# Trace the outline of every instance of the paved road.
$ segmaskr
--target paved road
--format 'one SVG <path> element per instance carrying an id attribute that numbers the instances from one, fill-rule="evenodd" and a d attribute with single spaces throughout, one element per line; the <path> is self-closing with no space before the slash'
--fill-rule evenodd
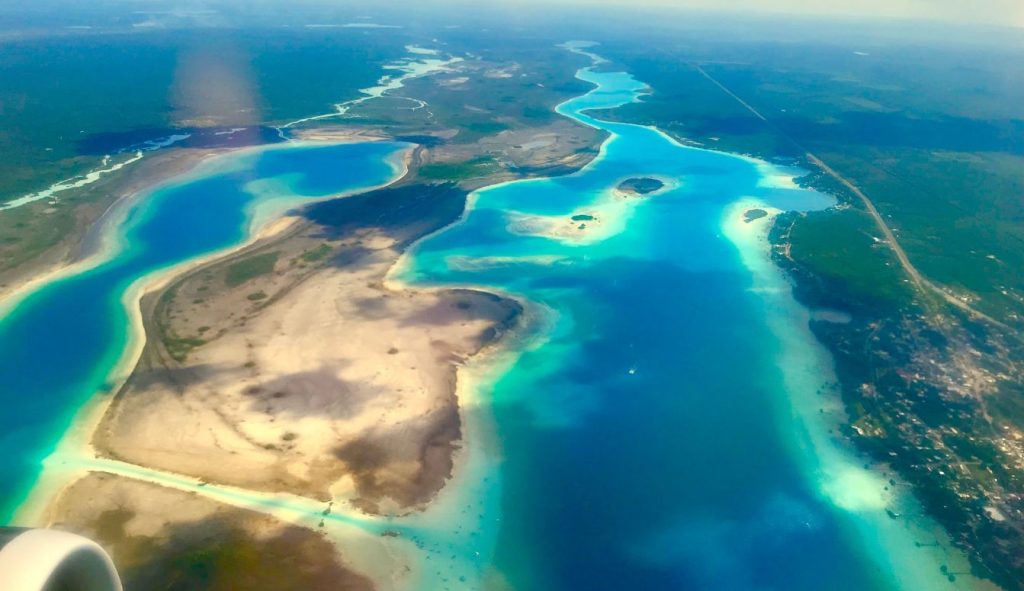
<path id="1" fill-rule="evenodd" d="M 980 319 L 1013 333 L 1013 329 L 1004 323 L 993 318 L 976 309 L 969 304 L 923 276 L 912 263 L 893 232 L 871 200 L 859 187 L 829 166 L 817 156 L 806 149 L 798 142 L 773 126 L 776 132 L 787 139 L 804 152 L 806 158 L 817 167 L 847 188 L 860 200 L 882 234 L 893 253 L 918 292 L 925 297 L 936 295 L 948 303 L 975 318 Z M 699 65 L 694 64 L 695 69 L 703 76 L 736 101 L 757 118 L 771 125 L 770 121 L 757 110 L 708 73 Z"/>

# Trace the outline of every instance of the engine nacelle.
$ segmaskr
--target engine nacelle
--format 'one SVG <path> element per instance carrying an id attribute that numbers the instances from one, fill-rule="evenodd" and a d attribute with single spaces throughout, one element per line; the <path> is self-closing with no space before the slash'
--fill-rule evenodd
<path id="1" fill-rule="evenodd" d="M 0 591 L 122 591 L 121 582 L 111 559 L 98 544 L 81 536 L 56 530 L 38 529 L 0 528 Z"/>

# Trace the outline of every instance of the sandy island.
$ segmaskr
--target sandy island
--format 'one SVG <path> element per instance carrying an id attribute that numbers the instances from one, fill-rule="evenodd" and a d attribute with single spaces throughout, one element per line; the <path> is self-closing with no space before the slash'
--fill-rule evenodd
<path id="1" fill-rule="evenodd" d="M 509 216 L 508 231 L 514 234 L 549 238 L 570 245 L 590 245 L 607 239 L 624 231 L 636 207 L 644 200 L 678 188 L 678 181 L 645 177 L 626 179 L 599 194 L 592 203 L 561 216 L 526 214 L 513 214 Z"/>

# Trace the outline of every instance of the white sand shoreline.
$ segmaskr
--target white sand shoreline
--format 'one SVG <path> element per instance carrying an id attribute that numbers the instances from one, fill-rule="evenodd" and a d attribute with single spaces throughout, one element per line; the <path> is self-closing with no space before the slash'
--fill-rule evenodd
<path id="1" fill-rule="evenodd" d="M 837 508 L 855 535 L 862 536 L 873 560 L 885 569 L 903 589 L 938 588 L 950 584 L 938 566 L 945 564 L 958 573 L 970 570 L 966 558 L 954 547 L 940 527 L 924 514 L 912 494 L 908 486 L 892 487 L 888 482 L 892 475 L 882 475 L 883 467 L 866 460 L 845 440 L 832 434 L 846 416 L 839 393 L 827 385 L 837 383 L 831 355 L 810 331 L 811 311 L 795 300 L 789 278 L 772 259 L 768 234 L 780 210 L 756 199 L 746 198 L 727 206 L 722 223 L 723 235 L 734 244 L 753 279 L 751 291 L 764 301 L 767 327 L 780 339 L 779 365 L 789 397 L 779 401 L 779 420 L 798 426 L 790 442 L 794 454 L 806 467 L 808 482 L 824 501 Z M 991 591 L 996 587 L 983 580 L 959 578 L 960 588 Z M 752 209 L 760 209 L 769 215 L 747 221 L 743 214 Z M 937 547 L 916 544 L 918 537 L 942 541 Z M 892 514 L 920 516 L 896 520 Z"/>

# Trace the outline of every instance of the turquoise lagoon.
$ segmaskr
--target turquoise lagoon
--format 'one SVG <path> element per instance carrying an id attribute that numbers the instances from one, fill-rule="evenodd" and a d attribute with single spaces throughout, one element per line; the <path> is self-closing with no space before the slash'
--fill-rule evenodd
<path id="1" fill-rule="evenodd" d="M 638 99 L 646 87 L 625 73 L 586 68 L 577 73 L 595 89 L 558 107 L 559 114 L 610 133 L 597 160 L 572 176 L 507 183 L 477 191 L 463 220 L 419 242 L 393 271 L 392 279 L 429 289 L 469 285 L 526 301 L 528 329 L 506 340 L 503 350 L 473 362 L 459 374 L 465 441 L 454 478 L 425 512 L 380 519 L 337 510 L 322 516 L 322 505 L 307 499 L 251 493 L 103 460 L 82 464 L 156 482 L 311 524 L 322 520 L 353 566 L 380 575 L 384 588 L 588 590 L 602 589 L 829 590 L 966 588 L 943 577 L 938 564 L 963 559 L 931 546 L 937 535 L 925 520 L 890 519 L 885 510 L 913 513 L 912 499 L 889 495 L 884 483 L 828 433 L 837 408 L 829 360 L 808 331 L 808 317 L 763 249 L 763 225 L 736 221 L 746 206 L 806 211 L 830 206 L 832 199 L 792 184 L 793 171 L 734 155 L 680 146 L 654 128 L 604 122 L 587 111 L 613 108 Z M 83 404 L 113 387 L 114 368 L 131 363 L 133 293 L 153 275 L 244 242 L 255 222 L 314 199 L 381 185 L 400 173 L 396 158 L 406 143 L 261 148 L 221 158 L 150 193 L 114 230 L 120 241 L 91 267 L 49 283 L 24 297 L 0 319 L 0 445 L 0 506 L 8 519 L 39 473 L 39 466 Z M 614 189 L 625 178 L 648 176 L 665 181 L 665 189 L 643 197 L 621 197 Z M 397 572 L 389 559 L 411 566 L 405 579 Z M 386 549 L 361 553 L 351 541 Z M 582 230 L 573 215 L 595 216 Z"/>
<path id="2" fill-rule="evenodd" d="M 519 337 L 518 352 L 463 372 L 471 381 L 463 390 L 469 444 L 456 477 L 433 509 L 399 529 L 425 551 L 421 589 L 656 590 L 831 590 L 964 588 L 943 576 L 940 563 L 963 565 L 930 545 L 938 535 L 929 523 L 893 519 L 885 511 L 912 508 L 914 500 L 890 495 L 885 482 L 831 436 L 828 423 L 841 411 L 832 385 L 831 362 L 808 330 L 808 313 L 792 299 L 788 283 L 768 259 L 763 226 L 747 226 L 739 219 L 746 206 L 805 211 L 830 207 L 833 199 L 792 183 L 798 172 L 740 156 L 681 146 L 654 128 L 601 121 L 587 111 L 613 108 L 637 99 L 647 88 L 628 74 L 594 68 L 580 70 L 578 77 L 595 85 L 593 91 L 558 106 L 558 113 L 611 134 L 596 160 L 579 172 L 565 177 L 511 182 L 477 191 L 463 220 L 418 243 L 392 275 L 394 280 L 422 287 L 471 286 L 523 299 L 538 333 Z M 644 197 L 617 197 L 615 187 L 629 177 L 658 177 L 667 188 Z"/>
<path id="3" fill-rule="evenodd" d="M 39 474 L 43 459 L 51 453 L 78 411 L 97 395 L 113 390 L 117 367 L 133 363 L 137 347 L 132 318 L 138 305 L 132 296 L 145 281 L 182 264 L 238 246 L 247 240 L 258 223 L 295 206 L 342 193 L 362 191 L 393 181 L 405 171 L 400 156 L 410 145 L 402 143 L 314 144 L 296 143 L 241 151 L 211 159 L 189 175 L 173 180 L 142 197 L 112 230 L 116 239 L 84 268 L 41 286 L 1 312 L 0 323 L 0 446 L 0 523 L 9 522 Z"/>

